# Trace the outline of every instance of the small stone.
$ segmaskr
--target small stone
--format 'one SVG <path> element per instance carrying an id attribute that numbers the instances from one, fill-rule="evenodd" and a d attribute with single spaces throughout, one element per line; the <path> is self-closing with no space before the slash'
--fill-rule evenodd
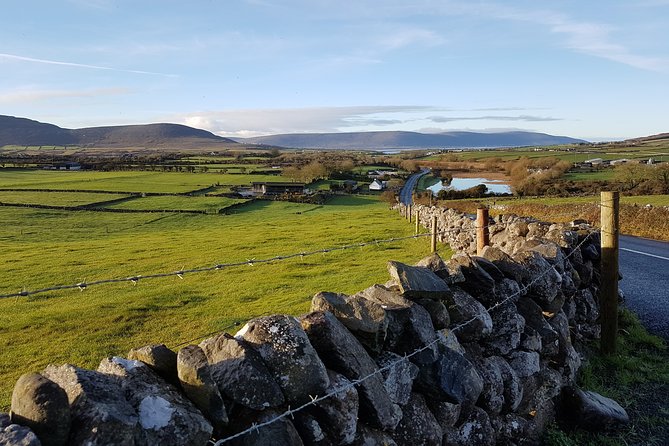
<path id="1" fill-rule="evenodd" d="M 355 439 L 353 446 L 398 446 L 397 444 L 389 434 L 372 428 L 359 422 Z"/>
<path id="2" fill-rule="evenodd" d="M 457 429 L 446 431 L 442 443 L 445 446 L 492 446 L 496 444 L 496 435 L 491 425 L 489 417 L 485 411 L 475 406 L 469 416 Z"/>
<path id="3" fill-rule="evenodd" d="M 21 376 L 15 385 L 12 397 L 11 410 L 11 422 L 28 427 L 36 434 L 44 446 L 58 446 L 66 444 L 69 434 L 71 419 L 71 413 L 67 395 L 63 389 L 52 381 L 37 373 L 29 373 Z"/>
<path id="4" fill-rule="evenodd" d="M 492 334 L 493 323 L 489 313 L 479 302 L 466 292 L 457 287 L 452 287 L 452 297 L 447 300 L 447 306 L 451 319 L 452 328 L 459 340 L 463 342 L 469 342 L 478 340 Z"/>
<path id="5" fill-rule="evenodd" d="M 419 368 L 411 362 L 398 355 L 391 352 L 384 352 L 377 358 L 377 365 L 382 369 L 388 367 L 382 373 L 385 388 L 392 402 L 403 406 L 409 401 L 414 379 L 418 376 Z"/>
<path id="6" fill-rule="evenodd" d="M 422 395 L 416 393 L 412 393 L 408 403 L 403 409 L 403 417 L 393 433 L 393 437 L 399 445 L 410 445 L 441 446 L 443 434 L 441 427 L 427 406 Z"/>
<path id="7" fill-rule="evenodd" d="M 508 357 L 509 359 L 509 363 L 516 373 L 521 378 L 527 378 L 539 372 L 540 368 L 540 357 L 538 352 L 513 351 Z"/>
<path id="8" fill-rule="evenodd" d="M 428 404 L 432 413 L 442 429 L 443 433 L 451 429 L 456 423 L 460 417 L 461 413 L 461 405 L 442 401 L 427 400 Z"/>
<path id="9" fill-rule="evenodd" d="M 228 443 L 234 446 L 303 446 L 303 442 L 297 430 L 288 417 L 284 417 L 272 423 L 250 431 L 240 437 L 233 439 Z M 245 430 L 256 424 L 261 424 L 269 421 L 281 414 L 273 410 L 266 410 L 261 412 L 246 412 L 241 416 L 232 418 L 230 429 L 232 433 L 237 433 Z"/>
<path id="10" fill-rule="evenodd" d="M 11 424 L 0 430 L 0 445 L 5 446 L 41 446 L 42 444 L 36 435 L 27 427 L 16 424 Z"/>
<path id="11" fill-rule="evenodd" d="M 415 302 L 424 308 L 430 316 L 433 326 L 437 330 L 448 328 L 450 321 L 450 317 L 447 308 L 441 301 L 436 301 L 431 299 L 423 298 Z"/>
<path id="12" fill-rule="evenodd" d="M 179 382 L 177 371 L 177 354 L 163 344 L 157 344 L 155 345 L 149 345 L 139 348 L 130 350 L 128 354 L 128 359 L 142 361 L 167 381 L 178 386 Z"/>
<path id="13" fill-rule="evenodd" d="M 630 420 L 627 413 L 616 401 L 591 391 L 585 391 L 573 386 L 568 386 L 563 388 L 562 393 L 562 406 L 560 412 L 567 421 L 583 429 L 594 431 L 611 431 L 616 430 L 628 424 Z"/>
<path id="14" fill-rule="evenodd" d="M 495 287 L 495 281 L 473 258 L 466 254 L 455 254 L 451 259 L 459 264 L 466 280 L 458 285 L 472 296 L 479 298 L 494 295 Z"/>
<path id="15" fill-rule="evenodd" d="M 327 390 L 327 394 L 333 394 L 333 396 L 318 402 L 314 411 L 316 417 L 321 427 L 327 434 L 328 438 L 332 439 L 335 444 L 350 444 L 355 439 L 357 423 L 359 411 L 359 400 L 358 393 L 355 388 L 351 386 L 351 382 L 342 375 L 328 369 L 328 374 L 330 381 L 330 386 Z"/>
<path id="16" fill-rule="evenodd" d="M 435 274 L 448 283 L 449 279 L 449 273 L 448 268 L 443 260 L 438 253 L 432 253 L 432 254 L 420 260 L 415 266 L 427 268 L 434 272 Z"/>

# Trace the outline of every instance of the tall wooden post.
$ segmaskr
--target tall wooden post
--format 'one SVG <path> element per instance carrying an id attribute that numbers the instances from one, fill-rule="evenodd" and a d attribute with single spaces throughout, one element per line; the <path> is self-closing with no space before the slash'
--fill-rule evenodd
<path id="1" fill-rule="evenodd" d="M 619 263 L 619 192 L 601 192 L 601 290 L 600 300 L 601 310 L 601 352 L 606 355 L 615 353 L 618 324 L 618 285 Z"/>
<path id="2" fill-rule="evenodd" d="M 419 210 L 416 210 L 415 213 L 415 234 L 418 235 L 419 233 L 420 228 L 419 227 L 420 222 L 419 219 Z"/>
<path id="3" fill-rule="evenodd" d="M 488 208 L 484 206 L 477 207 L 476 233 L 477 247 L 477 255 L 480 256 L 484 247 L 489 245 L 489 230 L 488 232 L 489 213 Z"/>
<path id="4" fill-rule="evenodd" d="M 410 223 L 411 223 L 412 219 L 412 205 L 410 204 L 408 205 L 407 206 L 407 218 Z"/>
<path id="5" fill-rule="evenodd" d="M 431 245 L 431 252 L 436 254 L 437 250 L 437 216 L 432 216 L 432 220 Z"/>

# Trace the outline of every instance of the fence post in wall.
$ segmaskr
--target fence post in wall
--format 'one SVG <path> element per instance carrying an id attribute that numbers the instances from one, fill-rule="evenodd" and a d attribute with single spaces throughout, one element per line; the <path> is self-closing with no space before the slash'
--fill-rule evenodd
<path id="1" fill-rule="evenodd" d="M 415 212 L 415 234 L 418 235 L 419 233 L 419 223 L 420 225 L 419 218 L 419 211 L 418 208 Z"/>
<path id="2" fill-rule="evenodd" d="M 615 353 L 618 325 L 618 292 L 619 258 L 619 192 L 601 192 L 601 293 L 600 297 L 601 309 L 601 342 L 600 347 L 602 354 L 606 355 Z"/>
<path id="3" fill-rule="evenodd" d="M 410 203 L 407 208 L 407 218 L 409 222 L 410 224 L 412 220 L 412 206 Z"/>
<path id="4" fill-rule="evenodd" d="M 489 245 L 489 230 L 488 232 L 489 213 L 488 208 L 484 206 L 477 207 L 476 231 L 477 251 L 477 255 L 480 256 L 484 247 Z"/>
<path id="5" fill-rule="evenodd" d="M 431 252 L 436 254 L 437 250 L 437 216 L 433 214 L 432 218 L 431 247 Z"/>

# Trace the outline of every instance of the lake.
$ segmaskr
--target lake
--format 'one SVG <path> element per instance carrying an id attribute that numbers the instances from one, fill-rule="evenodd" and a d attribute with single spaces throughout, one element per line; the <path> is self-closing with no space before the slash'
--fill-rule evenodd
<path id="1" fill-rule="evenodd" d="M 444 185 L 440 179 L 434 184 L 427 188 L 432 191 L 434 195 L 437 195 L 440 190 L 463 190 L 471 188 L 480 184 L 485 184 L 487 187 L 489 192 L 499 194 L 508 193 L 508 194 L 512 193 L 510 185 L 503 181 L 495 180 L 491 180 L 484 178 L 464 178 L 454 177 L 449 185 Z"/>

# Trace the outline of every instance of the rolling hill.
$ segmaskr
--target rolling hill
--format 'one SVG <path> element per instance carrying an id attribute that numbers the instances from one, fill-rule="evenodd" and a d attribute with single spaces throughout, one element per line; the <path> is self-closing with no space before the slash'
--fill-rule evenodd
<path id="1" fill-rule="evenodd" d="M 467 148 L 540 146 L 587 142 L 582 140 L 561 136 L 556 136 L 540 133 L 516 131 L 495 133 L 473 132 L 464 132 L 426 133 L 399 131 L 385 131 L 379 132 L 284 134 L 241 139 L 235 139 L 239 142 L 294 148 L 367 149 L 419 149 L 442 148 Z"/>
<path id="2" fill-rule="evenodd" d="M 144 147 L 159 148 L 166 147 L 184 148 L 224 146 L 237 145 L 238 143 L 230 139 L 221 137 L 207 131 L 177 124 L 160 123 L 156 124 L 95 127 L 76 129 L 66 129 L 57 126 L 28 119 L 0 115 L 0 146 L 14 145 L 23 146 L 56 145 L 74 145 L 84 147 L 107 148 Z"/>

